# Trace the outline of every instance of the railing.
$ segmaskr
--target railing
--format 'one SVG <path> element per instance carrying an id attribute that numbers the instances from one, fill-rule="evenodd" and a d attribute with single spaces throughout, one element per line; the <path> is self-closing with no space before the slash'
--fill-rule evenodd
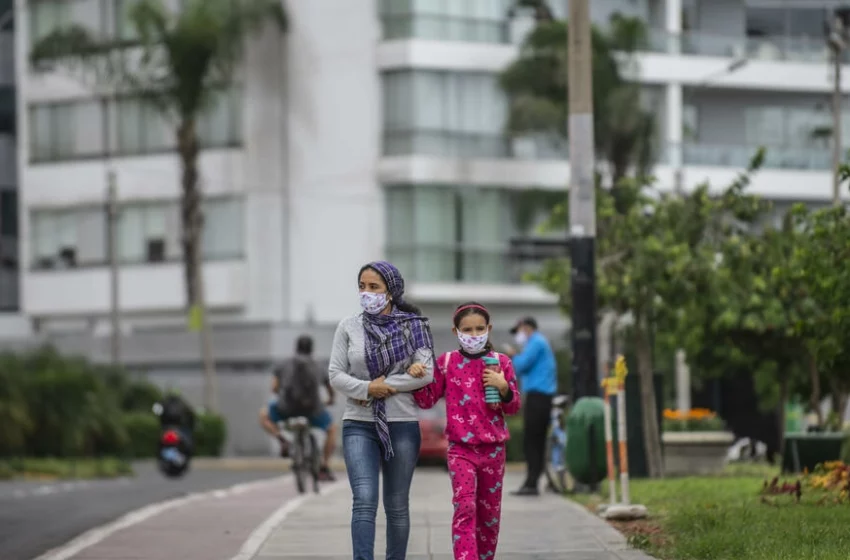
<path id="1" fill-rule="evenodd" d="M 408 38 L 500 44 L 511 42 L 510 24 L 507 19 L 490 19 L 414 13 L 398 13 L 381 15 L 383 26 L 383 40 Z"/>
<path id="2" fill-rule="evenodd" d="M 759 38 L 721 35 L 693 31 L 680 34 L 671 34 L 661 30 L 651 30 L 645 46 L 641 50 L 660 53 L 737 58 L 746 58 L 751 60 L 809 62 L 823 63 L 829 59 L 829 52 L 823 37 L 803 37 L 781 36 Z"/>
<path id="3" fill-rule="evenodd" d="M 384 154 L 388 156 L 417 154 L 422 155 L 463 158 L 513 158 L 523 160 L 549 160 L 566 159 L 568 146 L 566 139 L 553 135 L 541 134 L 509 137 L 501 134 L 468 132 L 436 129 L 415 129 L 413 130 L 387 130 L 384 134 Z"/>
<path id="4" fill-rule="evenodd" d="M 414 281 L 428 283 L 516 284 L 521 282 L 526 274 L 540 268 L 538 263 L 517 259 L 511 255 L 507 242 L 504 246 L 480 247 L 448 244 L 435 246 L 427 244 L 405 245 L 391 245 L 387 247 L 387 257 L 403 270 L 408 271 Z"/>
<path id="5" fill-rule="evenodd" d="M 760 146 L 722 144 L 718 145 L 689 143 L 683 146 L 683 160 L 686 165 L 700 165 L 745 168 Z M 808 170 L 828 170 L 831 166 L 831 156 L 829 150 L 802 147 L 774 146 L 765 146 L 766 151 L 764 164 L 764 168 L 781 169 Z"/>

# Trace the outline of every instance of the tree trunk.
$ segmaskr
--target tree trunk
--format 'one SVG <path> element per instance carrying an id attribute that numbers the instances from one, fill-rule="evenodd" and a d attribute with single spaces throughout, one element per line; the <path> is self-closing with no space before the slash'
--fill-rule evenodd
<path id="1" fill-rule="evenodd" d="M 850 400 L 850 394 L 847 389 L 846 384 L 842 384 L 834 378 L 829 379 L 831 395 L 832 409 L 838 418 L 838 429 L 843 428 L 844 418 L 844 414 L 847 410 L 848 400 Z"/>
<path id="2" fill-rule="evenodd" d="M 657 407 L 654 383 L 654 373 L 652 367 L 652 348 L 648 328 L 644 322 L 637 321 L 634 328 L 641 401 L 644 445 L 645 449 L 648 474 L 649 478 L 656 478 L 663 477 L 663 462 L 660 433 L 657 415 Z"/>
<path id="3" fill-rule="evenodd" d="M 820 379 L 816 357 L 812 354 L 809 355 L 809 371 L 811 384 L 812 386 L 810 400 L 810 407 L 816 415 L 818 427 L 822 427 L 824 424 L 824 420 L 821 409 L 821 392 Z"/>
<path id="4" fill-rule="evenodd" d="M 786 413 L 786 401 L 788 397 L 789 388 L 789 382 L 785 372 L 782 372 L 782 377 L 780 381 L 780 387 L 779 408 L 777 416 L 778 420 L 779 448 L 779 462 L 781 464 L 785 449 L 785 435 Z"/>
<path id="5" fill-rule="evenodd" d="M 199 143 L 194 120 L 189 119 L 183 121 L 178 128 L 178 147 L 182 169 L 181 229 L 188 314 L 195 308 L 200 315 L 200 340 L 204 374 L 204 408 L 213 413 L 217 408 L 217 383 L 209 323 L 207 319 L 202 266 L 201 246 L 203 227 L 203 220 L 197 161 L 199 153 Z"/>

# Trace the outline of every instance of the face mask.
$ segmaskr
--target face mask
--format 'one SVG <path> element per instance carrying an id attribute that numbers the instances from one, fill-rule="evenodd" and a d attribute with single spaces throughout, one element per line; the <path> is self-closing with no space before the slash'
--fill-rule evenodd
<path id="1" fill-rule="evenodd" d="M 388 305 L 388 293 L 376 293 L 365 291 L 359 293 L 361 306 L 365 312 L 374 315 L 381 313 Z"/>
<path id="2" fill-rule="evenodd" d="M 483 351 L 487 345 L 488 337 L 488 333 L 481 335 L 470 335 L 458 332 L 457 336 L 461 347 L 467 352 L 471 354 L 475 354 Z"/>
<path id="3" fill-rule="evenodd" d="M 522 331 L 518 331 L 514 336 L 515 343 L 520 346 L 524 346 L 528 340 L 528 334 Z"/>

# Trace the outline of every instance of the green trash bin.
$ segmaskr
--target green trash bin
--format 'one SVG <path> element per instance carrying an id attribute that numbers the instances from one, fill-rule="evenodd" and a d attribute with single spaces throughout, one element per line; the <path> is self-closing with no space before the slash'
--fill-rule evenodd
<path id="1" fill-rule="evenodd" d="M 571 476 L 579 483 L 593 487 L 606 477 L 606 461 L 604 419 L 604 401 L 597 397 L 583 397 L 576 402 L 567 417 L 567 433 L 566 460 Z"/>

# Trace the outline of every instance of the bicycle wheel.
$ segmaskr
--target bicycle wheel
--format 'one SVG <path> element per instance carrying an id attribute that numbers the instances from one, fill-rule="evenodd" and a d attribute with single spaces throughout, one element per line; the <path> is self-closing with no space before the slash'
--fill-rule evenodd
<path id="1" fill-rule="evenodd" d="M 314 493 L 319 493 L 320 467 L 321 469 L 319 450 L 315 437 L 311 431 L 308 438 L 309 450 L 306 454 L 308 458 L 313 484 L 313 489 Z"/>
<path id="2" fill-rule="evenodd" d="M 555 433 L 551 431 L 546 441 L 546 449 L 545 451 L 546 463 L 545 473 L 548 481 L 548 488 L 552 491 L 559 494 L 565 494 L 568 490 L 566 468 L 563 455 L 564 450 Z"/>
<path id="3" fill-rule="evenodd" d="M 292 454 L 293 457 L 292 468 L 296 481 L 297 489 L 300 494 L 306 493 L 306 475 L 305 446 L 305 440 L 303 430 L 297 436 Z"/>

